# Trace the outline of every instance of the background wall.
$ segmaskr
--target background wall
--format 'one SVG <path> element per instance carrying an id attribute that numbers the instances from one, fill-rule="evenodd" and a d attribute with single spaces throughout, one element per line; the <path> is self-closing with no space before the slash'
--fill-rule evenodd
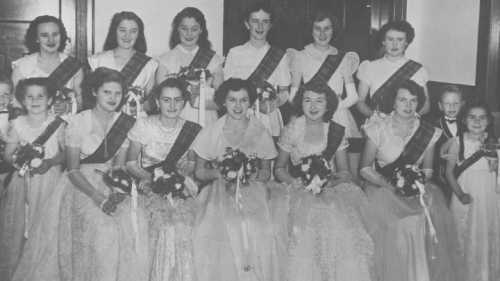
<path id="1" fill-rule="evenodd" d="M 170 49 L 168 45 L 169 40 L 172 20 L 177 13 L 185 7 L 192 6 L 201 10 L 204 14 L 207 21 L 207 26 L 209 33 L 209 39 L 212 43 L 214 48 L 217 53 L 222 54 L 223 18 L 223 0 L 126 0 L 95 0 L 95 52 L 101 51 L 105 40 L 111 19 L 114 13 L 127 10 L 135 12 L 144 21 L 145 27 L 145 34 L 148 47 L 148 54 L 156 56 Z"/>
<path id="2" fill-rule="evenodd" d="M 475 85 L 476 77 L 476 66 L 478 39 L 480 1 L 462 0 L 407 0 L 407 19 L 414 27 L 416 31 L 415 39 L 408 49 L 408 56 L 422 62 L 427 68 L 430 74 L 430 80 L 442 82 L 470 85 Z"/>

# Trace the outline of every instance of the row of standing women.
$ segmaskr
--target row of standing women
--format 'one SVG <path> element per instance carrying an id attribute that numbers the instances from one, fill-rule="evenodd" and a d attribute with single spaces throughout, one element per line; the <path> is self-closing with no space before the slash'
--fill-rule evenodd
<path id="1" fill-rule="evenodd" d="M 425 86 L 427 75 L 421 65 L 404 57 L 404 51 L 413 38 L 413 30 L 406 22 L 391 23 L 382 31 L 386 57 L 361 64 L 358 71 L 360 111 L 371 117 L 364 127 L 367 139 L 361 163 L 361 175 L 367 182 L 364 192 L 357 184 L 359 150 L 351 149 L 361 134 L 348 110 L 358 99 L 352 76 L 360 59 L 353 53 L 343 54 L 329 44 L 333 33 L 332 19 L 319 12 L 313 23 L 313 42 L 302 50 L 285 52 L 266 43 L 266 36 L 272 24 L 272 12 L 263 4 L 250 9 L 244 21 L 249 33 L 249 41 L 230 50 L 225 61 L 211 50 L 204 15 L 195 8 L 185 8 L 174 19 L 169 51 L 155 60 L 147 56 L 143 22 L 132 12 L 120 12 L 113 17 L 103 51 L 88 60 L 93 73 L 85 78 L 78 62 L 62 53 L 66 36 L 62 22 L 44 15 L 32 22 L 26 36 L 26 44 L 32 54 L 14 62 L 13 81 L 17 85 L 16 97 L 27 113 L 13 120 L 5 137 L 7 144 L 5 154 L 8 162 L 21 142 L 43 142 L 45 149 L 43 164 L 23 178 L 14 173 L 1 200 L 1 241 L 0 276 L 6 280 L 227 280 L 458 280 L 493 280 L 499 273 L 498 253 L 485 257 L 486 271 L 478 279 L 463 263 L 456 230 L 442 194 L 433 184 L 426 184 L 426 208 L 422 207 L 418 197 L 401 198 L 393 193 L 394 185 L 387 181 L 397 164 L 421 165 L 430 179 L 434 144 L 442 132 L 416 116 L 428 109 Z M 218 90 L 208 95 L 206 128 L 197 125 L 199 110 L 195 85 L 188 91 L 183 80 L 169 77 L 185 67 L 210 70 L 209 84 Z M 299 177 L 302 160 L 311 155 L 322 155 L 334 164 L 335 172 L 320 194 L 313 195 Z M 153 172 L 158 166 L 173 167 L 184 176 L 197 180 L 195 185 L 186 184 L 185 199 L 166 199 L 153 192 Z M 219 167 L 228 147 L 258 159 L 259 165 L 244 185 L 237 184 Z M 90 108 L 68 118 L 67 125 L 48 111 L 54 96 L 53 86 L 73 89 L 78 106 L 88 103 Z M 115 169 L 126 170 L 137 179 L 139 192 L 136 198 L 113 192 L 103 180 L 102 174 Z M 150 95 L 143 108 L 159 113 L 136 119 L 118 112 L 127 90 L 138 87 Z M 268 86 L 277 89 L 276 99 L 267 100 L 254 89 Z M 397 83 L 384 82 L 398 72 Z M 339 98 L 345 85 L 346 99 Z M 262 113 L 252 109 L 259 103 Z M 363 101 L 371 96 L 370 107 Z M 274 181 L 271 169 L 274 158 Z M 223 116 L 217 119 L 217 109 Z"/>

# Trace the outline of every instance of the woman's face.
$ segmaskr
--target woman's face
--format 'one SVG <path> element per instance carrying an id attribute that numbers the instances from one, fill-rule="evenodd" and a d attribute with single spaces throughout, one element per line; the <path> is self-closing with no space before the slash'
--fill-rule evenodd
<path id="1" fill-rule="evenodd" d="M 94 94 L 96 98 L 96 106 L 105 111 L 110 112 L 114 112 L 119 106 L 123 96 L 123 92 L 121 84 L 117 82 L 106 82 L 100 86 Z"/>
<path id="2" fill-rule="evenodd" d="M 259 11 L 251 13 L 248 19 L 245 23 L 246 26 L 249 31 L 250 39 L 261 41 L 265 41 L 268 33 L 272 26 L 270 14 L 260 9 Z"/>
<path id="3" fill-rule="evenodd" d="M 194 48 L 198 43 L 199 38 L 202 32 L 202 29 L 199 23 L 195 19 L 190 17 L 185 17 L 187 18 L 183 18 L 179 25 L 178 30 L 179 35 L 180 39 L 180 44 L 185 47 L 190 48 L 188 47 Z"/>
<path id="4" fill-rule="evenodd" d="M 133 20 L 131 20 L 125 19 L 120 22 L 118 26 L 116 31 L 117 33 L 117 41 L 118 47 L 122 48 L 123 49 L 130 49 L 134 48 L 134 46 L 139 35 L 139 27 L 137 23 Z"/>
<path id="5" fill-rule="evenodd" d="M 51 53 L 58 52 L 60 46 L 61 36 L 60 32 L 59 27 L 56 23 L 52 22 L 48 22 L 46 23 L 42 23 L 38 25 L 37 32 L 37 41 L 40 47 L 40 52 Z"/>
<path id="6" fill-rule="evenodd" d="M 471 108 L 468 113 L 465 117 L 465 124 L 468 131 L 475 134 L 481 134 L 485 132 L 487 127 L 489 123 L 488 116 L 486 110 L 480 107 L 476 107 L 478 108 Z"/>
<path id="7" fill-rule="evenodd" d="M 326 95 L 322 93 L 317 93 L 309 90 L 304 92 L 302 103 L 302 107 L 305 117 L 311 121 L 322 121 L 323 116 L 327 110 L 327 100 Z"/>
<path id="8" fill-rule="evenodd" d="M 418 104 L 418 100 L 417 96 L 413 95 L 406 89 L 398 89 L 395 100 L 394 105 L 394 109 L 395 113 L 402 117 L 407 118 L 414 117 L 416 113 L 416 111 Z"/>
<path id="9" fill-rule="evenodd" d="M 23 104 L 27 110 L 28 114 L 38 114 L 46 112 L 50 106 L 51 100 L 48 95 L 46 88 L 41 86 L 36 85 L 26 86 Z"/>
<path id="10" fill-rule="evenodd" d="M 248 109 L 250 106 L 250 99 L 247 90 L 242 89 L 235 91 L 229 91 L 226 97 L 224 105 L 226 109 L 229 116 L 234 119 L 239 120 L 246 118 Z"/>
<path id="11" fill-rule="evenodd" d="M 161 115 L 164 117 L 175 119 L 179 116 L 185 104 L 181 91 L 177 88 L 169 87 L 165 87 L 167 88 L 163 88 L 157 100 Z"/>
<path id="12" fill-rule="evenodd" d="M 313 23 L 313 27 L 312 34 L 314 41 L 317 45 L 324 46 L 328 46 L 333 36 L 333 25 L 330 19 L 328 18 L 323 19 L 323 20 L 316 22 Z"/>
<path id="13" fill-rule="evenodd" d="M 382 43 L 385 49 L 385 54 L 392 57 L 398 57 L 403 56 L 405 52 L 408 45 L 406 34 L 405 32 L 394 30 L 388 30 Z"/>

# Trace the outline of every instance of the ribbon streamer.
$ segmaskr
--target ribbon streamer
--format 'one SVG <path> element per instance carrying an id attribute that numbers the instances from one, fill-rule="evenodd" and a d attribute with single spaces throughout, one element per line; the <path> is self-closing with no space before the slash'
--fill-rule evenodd
<path id="1" fill-rule="evenodd" d="M 423 184 L 416 180 L 415 184 L 419 191 L 419 201 L 424 211 L 424 213 L 429 229 L 429 233 L 434 243 L 438 243 L 437 234 L 436 230 L 432 222 L 432 220 L 427 205 L 424 200 L 425 190 L 425 188 Z"/>
<path id="2" fill-rule="evenodd" d="M 205 120 L 206 114 L 205 116 L 206 106 L 206 95 L 205 91 L 206 85 L 206 77 L 205 70 L 202 70 L 200 75 L 200 79 L 199 86 L 200 84 L 199 103 L 199 123 L 203 128 L 205 125 Z"/>
<path id="3" fill-rule="evenodd" d="M 138 195 L 137 186 L 134 181 L 132 184 L 131 191 L 131 218 L 132 226 L 134 234 L 135 242 L 135 250 L 137 254 L 138 252 L 139 239 L 138 230 L 138 219 L 137 215 L 138 201 Z"/>

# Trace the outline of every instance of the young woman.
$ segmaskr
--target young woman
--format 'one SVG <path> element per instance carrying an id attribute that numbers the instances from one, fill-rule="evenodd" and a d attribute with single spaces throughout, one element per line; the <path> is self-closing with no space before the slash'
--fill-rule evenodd
<path id="1" fill-rule="evenodd" d="M 298 92 L 293 101 L 300 116 L 285 127 L 278 143 L 280 152 L 276 162 L 275 171 L 276 178 L 287 186 L 287 193 L 278 192 L 272 195 L 273 210 L 282 215 L 273 215 L 277 225 L 283 224 L 288 231 L 281 231 L 282 236 L 280 240 L 288 244 L 288 258 L 282 261 L 285 266 L 283 280 L 370 280 L 373 249 L 373 244 L 362 223 L 360 207 L 366 203 L 366 199 L 361 189 L 350 182 L 351 176 L 348 170 L 346 150 L 345 128 L 331 120 L 338 103 L 337 97 L 329 87 L 323 84 L 319 85 L 305 84 Z M 307 190 L 300 178 L 301 160 L 312 155 L 322 156 L 329 162 L 335 162 L 335 172 L 321 193 L 315 194 Z M 276 187 L 270 191 L 284 191 Z M 289 210 L 277 206 L 288 206 Z"/>
<path id="2" fill-rule="evenodd" d="M 203 129 L 196 139 L 193 148 L 197 155 L 195 174 L 198 179 L 208 184 L 201 192 L 199 199 L 202 205 L 194 231 L 195 263 L 198 280 L 279 280 L 273 231 L 268 208 L 266 183 L 271 175 L 270 162 L 277 154 L 272 138 L 259 121 L 253 117 L 248 117 L 247 112 L 256 99 L 256 93 L 250 82 L 240 79 L 229 79 L 222 84 L 215 95 L 215 102 L 227 112 L 213 124 Z M 220 163 L 228 148 L 237 149 L 249 157 L 255 156 L 260 162 L 256 173 L 252 175 L 247 183 L 237 183 L 230 181 L 229 174 L 207 164 L 211 162 Z"/>
<path id="3" fill-rule="evenodd" d="M 168 78 L 158 85 L 152 94 L 160 113 L 139 120 L 129 133 L 130 144 L 127 157 L 127 170 L 140 180 L 140 186 L 146 194 L 146 206 L 150 219 L 150 235 L 151 261 L 150 280 L 160 280 L 183 281 L 192 280 L 195 275 L 193 260 L 192 237 L 192 228 L 196 214 L 197 206 L 193 198 L 183 199 L 175 198 L 171 201 L 151 192 L 151 187 L 155 169 L 169 169 L 176 170 L 185 177 L 193 177 L 195 158 L 194 153 L 188 149 L 202 127 L 197 124 L 183 119 L 179 116 L 190 96 L 183 81 L 175 78 Z M 198 194 L 197 186 L 186 185 L 187 190 L 185 195 L 194 197 Z"/>
<path id="4" fill-rule="evenodd" d="M 461 278 L 462 264 L 457 261 L 457 237 L 451 214 L 447 207 L 444 197 L 439 188 L 429 183 L 425 184 L 425 195 L 423 199 L 427 208 L 423 208 L 419 195 L 404 194 L 402 189 L 395 187 L 399 184 L 395 181 L 398 169 L 403 169 L 409 165 L 420 169 L 425 175 L 425 181 L 432 177 L 432 169 L 434 146 L 442 132 L 431 124 L 418 118 L 416 112 L 423 106 L 425 98 L 423 87 L 408 79 L 392 93 L 393 112 L 387 116 L 369 123 L 365 128 L 367 139 L 361 163 L 361 174 L 368 183 L 366 190 L 369 200 L 369 204 L 367 226 L 375 244 L 375 260 L 378 280 L 457 280 Z"/>
<path id="5" fill-rule="evenodd" d="M 61 151 L 64 121 L 48 113 L 55 93 L 50 81 L 46 78 L 28 78 L 18 83 L 16 96 L 28 113 L 11 121 L 10 127 L 5 140 L 7 143 L 4 156 L 6 160 L 12 164 L 15 160 L 14 155 L 23 143 L 34 143 L 43 146 L 45 155 L 40 166 L 21 176 L 17 172 L 12 175 L 1 205 L 1 241 L 2 261 L 9 259 L 9 271 L 3 271 L 1 276 L 6 280 L 54 280 L 58 278 L 57 254 L 57 229 L 59 214 L 59 204 L 62 194 L 62 187 L 56 185 L 60 178 L 63 155 Z M 15 274 L 12 279 L 6 272 Z M 2 270 L 6 265 L 2 262 Z"/>
<path id="6" fill-rule="evenodd" d="M 135 122 L 134 118 L 122 113 L 117 112 L 124 95 L 123 91 L 125 87 L 122 75 L 117 71 L 104 68 L 99 68 L 90 75 L 85 83 L 94 100 L 93 109 L 83 111 L 73 117 L 67 128 L 66 137 L 66 163 L 68 172 L 64 178 L 66 188 L 61 209 L 61 217 L 59 229 L 59 260 L 62 280 L 148 280 L 148 248 L 147 244 L 148 232 L 147 222 L 142 207 L 132 208 L 128 195 L 114 191 L 104 182 L 103 173 L 120 168 L 124 168 L 128 144 L 126 137 Z M 133 217 L 137 218 L 135 227 L 132 223 Z"/>

